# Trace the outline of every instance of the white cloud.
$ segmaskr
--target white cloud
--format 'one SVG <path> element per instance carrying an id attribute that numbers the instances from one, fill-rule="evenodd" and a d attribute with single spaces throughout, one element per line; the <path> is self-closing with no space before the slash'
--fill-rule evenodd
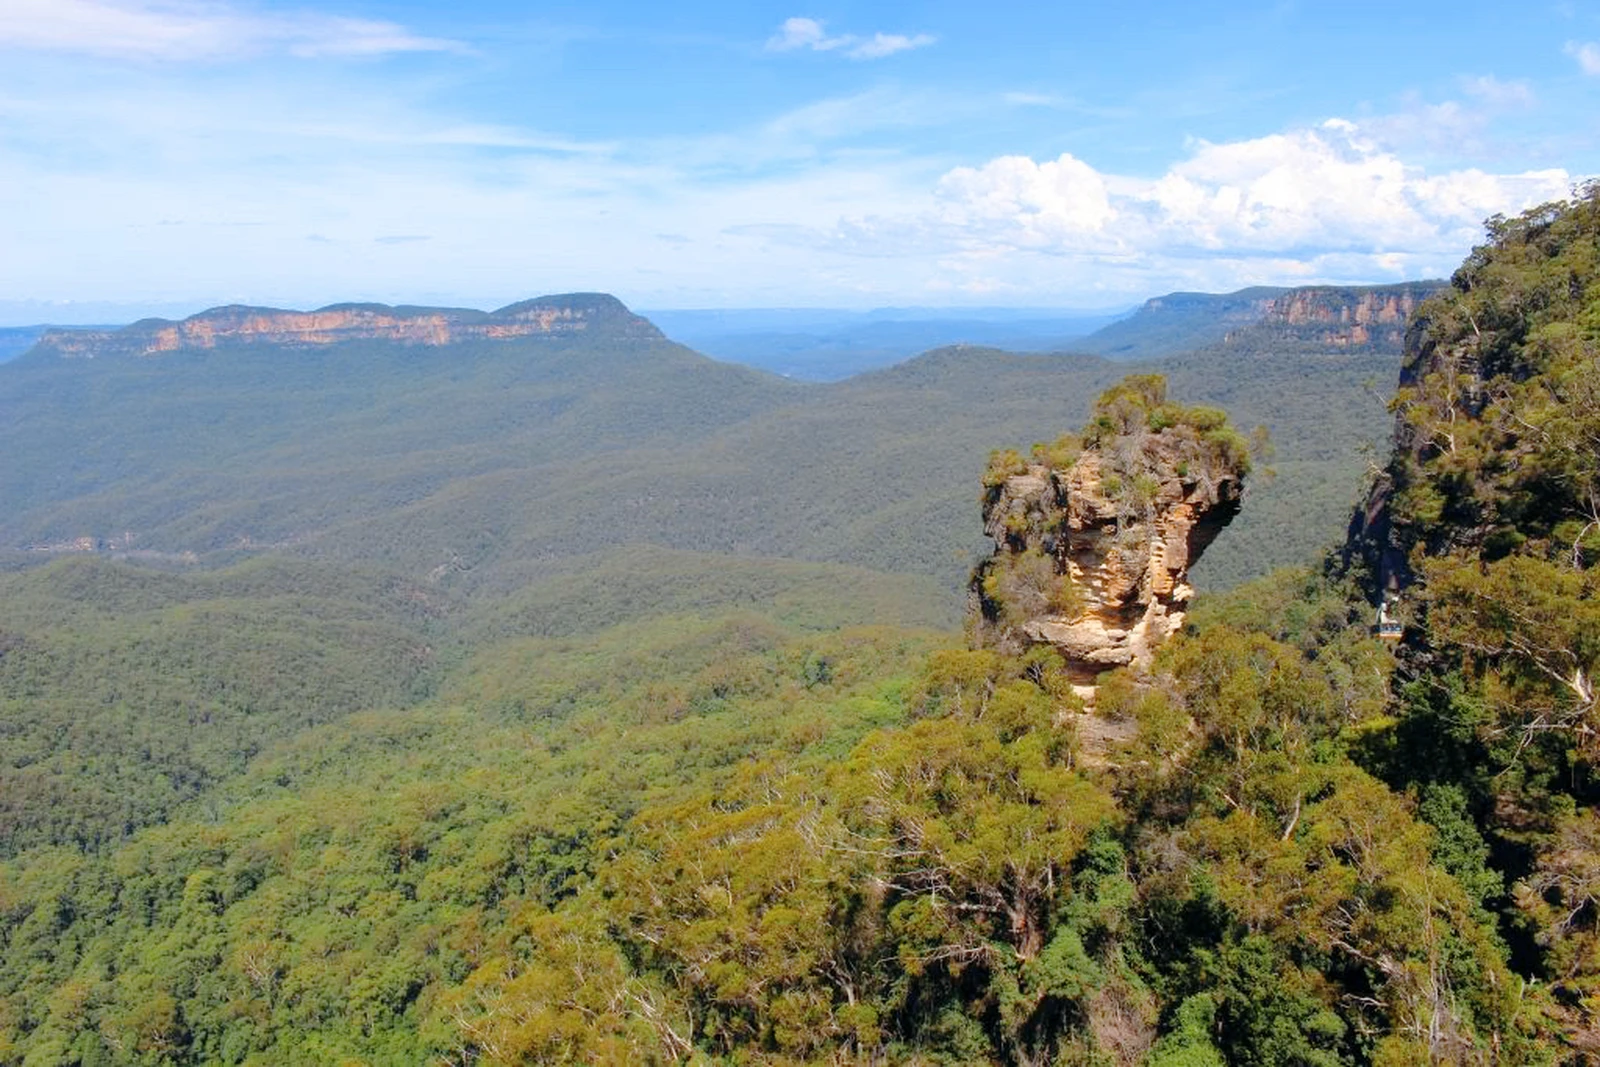
<path id="1" fill-rule="evenodd" d="M 1099 234 L 1116 217 L 1105 180 L 1091 167 L 1067 153 L 1055 160 L 1039 164 L 1026 157 L 1008 156 L 995 159 L 979 169 L 960 167 L 942 177 L 937 192 L 949 210 L 947 219 L 957 226 L 980 227 L 997 225 L 1013 234 L 1013 239 L 1025 247 L 1040 247 Z"/>
<path id="2" fill-rule="evenodd" d="M 938 291 L 1040 296 L 1048 292 L 1144 294 L 1174 288 L 1222 289 L 1264 283 L 1373 281 L 1445 275 L 1483 235 L 1482 220 L 1569 195 L 1573 178 L 1560 169 L 1498 175 L 1471 168 L 1431 172 L 1382 147 L 1354 122 L 1334 119 L 1318 127 L 1227 143 L 1194 142 L 1184 157 L 1153 178 L 1101 172 L 1069 153 L 1045 162 L 1010 155 L 945 173 L 918 209 L 846 217 L 824 229 L 768 231 L 768 240 L 861 257 L 918 259 L 938 265 L 928 284 Z"/>
<path id="3" fill-rule="evenodd" d="M 629 139 L 614 145 L 582 142 L 544 131 L 480 124 L 355 78 L 340 68 L 317 68 L 260 94 L 257 79 L 208 79 L 204 91 L 154 82 L 138 71 L 112 71 L 116 92 L 64 76 L 57 92 L 20 98 L 0 93 L 0 122 L 8 149 L 0 153 L 0 249 L 0 290 L 13 299 L 100 298 L 198 307 L 233 302 L 309 307 L 349 299 L 496 306 L 539 293 L 600 289 L 649 306 L 838 301 L 860 288 L 867 304 L 919 290 L 867 261 L 727 232 L 742 224 L 780 220 L 808 230 L 825 229 L 847 213 L 882 214 L 930 186 L 930 167 L 853 146 L 867 132 L 952 112 L 948 101 L 883 91 L 818 104 L 751 126 L 694 138 Z M 657 240 L 665 219 L 682 241 Z M 423 234 L 429 241 L 381 240 Z"/>
<path id="4" fill-rule="evenodd" d="M 0 5 L 0 49 L 38 50 L 141 60 L 214 60 L 279 51 L 300 57 L 367 56 L 403 52 L 465 50 L 458 42 L 419 36 L 394 23 L 306 12 L 259 14 L 229 4 L 197 0 L 5 0 Z"/>
<path id="5" fill-rule="evenodd" d="M 546 290 L 607 289 L 646 306 L 914 303 L 925 300 L 1113 304 L 1164 291 L 1306 281 L 1369 281 L 1446 274 L 1481 236 L 1480 219 L 1568 191 L 1564 172 L 1506 173 L 1418 167 L 1415 152 L 1385 144 L 1350 122 L 1226 143 L 1195 142 L 1151 175 L 1099 169 L 1073 153 L 1040 161 L 1013 154 L 953 170 L 941 155 L 910 150 L 902 131 L 982 121 L 993 96 L 881 86 L 698 137 L 624 138 L 603 144 L 432 109 L 336 66 L 318 66 L 261 94 L 258 79 L 207 78 L 203 91 L 116 69 L 106 85 L 65 73 L 55 93 L 0 97 L 0 249 L 0 289 L 15 299 L 104 298 L 311 306 L 347 299 L 494 305 Z"/>
<path id="6" fill-rule="evenodd" d="M 1005 103 L 1013 106 L 1057 108 L 1064 106 L 1065 102 L 1059 97 L 1049 94 L 1021 91 L 1004 92 L 1002 98 Z"/>
<path id="7" fill-rule="evenodd" d="M 1069 155 L 1040 164 L 1023 157 L 1000 157 L 979 168 L 959 168 L 946 175 L 937 189 L 937 219 L 967 242 L 1061 254 L 1081 252 L 1192 256 L 1307 256 L 1337 253 L 1371 257 L 1376 265 L 1385 256 L 1461 252 L 1481 234 L 1481 221 L 1490 214 L 1514 212 L 1569 193 L 1572 178 L 1562 169 L 1495 176 L 1472 168 L 1432 175 L 1373 144 L 1354 123 L 1334 119 L 1320 127 L 1230 143 L 1197 142 L 1186 157 L 1154 180 L 1103 174 Z"/>
<path id="8" fill-rule="evenodd" d="M 786 20 L 780 28 L 780 32 L 767 42 L 767 49 L 773 51 L 785 51 L 806 48 L 817 50 L 829 50 L 838 46 L 825 35 L 822 23 L 814 19 L 799 17 L 794 17 Z"/>
<path id="9" fill-rule="evenodd" d="M 862 37 L 852 34 L 828 35 L 823 21 L 802 17 L 786 19 L 777 34 L 766 43 L 769 51 L 789 51 L 803 49 L 824 52 L 837 51 L 851 59 L 875 59 L 933 44 L 936 39 L 927 33 L 913 35 L 876 33 L 869 37 Z"/>
<path id="10" fill-rule="evenodd" d="M 1430 102 L 1413 93 L 1404 94 L 1397 110 L 1381 114 L 1363 115 L 1359 120 L 1360 136 L 1406 158 L 1424 157 L 1437 164 L 1450 160 L 1503 158 L 1526 150 L 1506 143 L 1504 125 L 1496 121 L 1507 114 L 1528 112 L 1540 104 L 1531 84 L 1518 80 L 1505 80 L 1489 75 L 1459 77 L 1461 98 Z M 1517 124 L 1526 127 L 1525 119 Z"/>
<path id="11" fill-rule="evenodd" d="M 880 32 L 848 49 L 846 54 L 852 58 L 878 58 L 929 45 L 935 42 L 934 36 L 924 34 L 909 35 L 893 34 L 885 34 Z"/>
<path id="12" fill-rule="evenodd" d="M 1490 107 L 1500 110 L 1518 110 L 1533 106 L 1536 99 L 1532 87 L 1525 81 L 1505 81 L 1490 75 L 1471 77 L 1464 77 L 1461 81 L 1463 91 Z"/>
<path id="13" fill-rule="evenodd" d="M 1564 50 L 1566 54 L 1576 59 L 1584 74 L 1594 76 L 1600 76 L 1600 44 L 1592 42 L 1574 42 L 1567 42 Z"/>
<path id="14" fill-rule="evenodd" d="M 1455 99 L 1430 104 L 1413 98 L 1401 110 L 1386 114 L 1363 117 L 1360 123 L 1360 135 L 1397 152 L 1412 153 L 1422 151 L 1450 156 L 1462 153 L 1486 154 L 1485 137 L 1489 127 L 1492 107 L 1485 103 L 1470 107 Z"/>
<path id="15" fill-rule="evenodd" d="M 893 129 L 923 127 L 941 124 L 961 115 L 964 108 L 973 110 L 975 102 L 942 92 L 905 90 L 881 86 L 846 96 L 831 97 L 797 107 L 774 118 L 762 127 L 763 134 L 776 137 L 811 154 L 824 142 Z M 748 132 L 738 139 L 748 144 Z"/>

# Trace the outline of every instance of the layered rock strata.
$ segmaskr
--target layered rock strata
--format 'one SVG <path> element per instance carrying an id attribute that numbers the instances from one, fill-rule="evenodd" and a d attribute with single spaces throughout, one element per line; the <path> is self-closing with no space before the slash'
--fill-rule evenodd
<path id="1" fill-rule="evenodd" d="M 1063 655 L 1075 685 L 1091 686 L 1100 673 L 1119 666 L 1147 667 L 1156 648 L 1181 627 L 1193 590 L 1188 581 L 1189 569 L 1239 510 L 1243 473 L 1217 465 L 1194 435 L 1166 431 L 1119 439 L 1118 457 L 1099 450 L 1085 451 L 1065 470 L 1036 462 L 990 489 L 984 513 L 986 531 L 996 544 L 995 554 L 976 570 L 973 585 L 979 628 L 988 640 L 1004 645 L 1050 645 Z"/>
<path id="2" fill-rule="evenodd" d="M 1269 326 L 1287 327 L 1320 344 L 1333 348 L 1400 347 L 1404 342 L 1408 323 L 1418 305 L 1439 289 L 1435 283 L 1410 283 L 1405 285 L 1351 289 L 1312 287 L 1293 290 L 1271 301 L 1264 310 L 1263 322 Z"/>
<path id="3" fill-rule="evenodd" d="M 37 348 L 61 357 L 150 356 L 179 351 L 246 345 L 273 345 L 306 349 L 355 341 L 380 341 L 423 346 L 441 346 L 470 341 L 570 335 L 601 328 L 642 339 L 658 339 L 661 335 L 650 322 L 631 313 L 621 302 L 605 294 L 571 294 L 524 301 L 492 312 L 453 308 L 395 307 L 373 304 L 341 304 L 307 312 L 239 306 L 218 307 L 181 321 L 146 320 L 118 330 L 49 330 L 40 337 Z"/>

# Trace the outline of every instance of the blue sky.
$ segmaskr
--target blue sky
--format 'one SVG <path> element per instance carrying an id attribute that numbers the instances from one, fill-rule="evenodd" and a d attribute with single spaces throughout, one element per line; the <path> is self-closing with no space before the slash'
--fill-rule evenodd
<path id="1" fill-rule="evenodd" d="M 1481 219 L 1556 197 L 1600 169 L 1600 2 L 1222 3 L 575 3 L 198 0 L 0 0 L 0 322 L 122 318 L 237 301 L 303 307 L 350 299 L 491 306 L 540 293 L 600 289 L 643 307 L 962 305 L 1113 307 L 1173 289 L 1227 290 L 1254 283 L 1378 282 L 1447 274 L 1481 232 Z"/>

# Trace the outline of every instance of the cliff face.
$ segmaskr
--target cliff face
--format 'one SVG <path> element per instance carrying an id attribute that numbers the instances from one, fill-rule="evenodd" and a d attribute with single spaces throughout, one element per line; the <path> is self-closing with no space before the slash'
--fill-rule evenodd
<path id="1" fill-rule="evenodd" d="M 1304 340 L 1334 348 L 1384 347 L 1398 349 L 1403 346 L 1408 323 L 1417 306 L 1439 289 L 1436 283 L 1416 283 L 1407 285 L 1351 289 L 1315 287 L 1294 290 L 1268 302 L 1263 312 L 1262 324 L 1269 328 L 1277 327 L 1292 330 Z"/>
<path id="2" fill-rule="evenodd" d="M 1374 599 L 1400 593 L 1422 577 L 1429 560 L 1445 557 L 1492 562 L 1513 555 L 1545 555 L 1567 560 L 1576 569 L 1588 569 L 1600 555 L 1600 387 L 1595 311 L 1600 285 L 1595 249 L 1600 242 L 1600 186 L 1590 185 L 1574 200 L 1543 205 L 1513 219 L 1490 222 L 1491 242 L 1476 248 L 1446 287 L 1417 309 L 1400 366 L 1391 457 L 1352 519 L 1344 556 L 1363 562 Z"/>
<path id="3" fill-rule="evenodd" d="M 1383 286 L 1310 286 L 1297 288 L 1255 287 L 1227 294 L 1174 293 L 1148 300 L 1134 315 L 1110 325 L 1073 345 L 1077 349 L 1125 359 L 1152 358 L 1187 351 L 1217 348 L 1248 354 L 1275 356 L 1294 351 L 1322 355 L 1347 351 L 1398 353 L 1404 341 L 1407 319 L 1418 304 L 1443 286 L 1443 282 L 1425 281 Z"/>
<path id="4" fill-rule="evenodd" d="M 1527 329 L 1513 300 L 1509 312 L 1476 293 L 1503 283 L 1500 279 L 1473 276 L 1479 266 L 1471 259 L 1452 284 L 1419 305 L 1404 346 L 1399 373 L 1390 459 L 1352 514 L 1343 554 L 1347 563 L 1361 558 L 1374 601 L 1397 596 L 1418 578 L 1414 568 L 1421 559 L 1461 550 L 1476 554 L 1497 531 L 1513 531 L 1529 504 L 1518 482 L 1541 467 L 1523 454 L 1516 462 L 1483 464 L 1482 458 L 1531 449 L 1523 436 L 1536 440 L 1549 432 L 1525 433 L 1548 393 L 1508 400 L 1540 368 L 1529 362 L 1510 371 L 1484 353 L 1509 348 L 1507 338 Z M 1561 494 L 1541 491 L 1537 496 L 1544 507 Z M 1557 300 L 1528 298 L 1528 305 L 1550 307 Z M 1575 451 L 1593 451 L 1581 444 Z"/>
<path id="5" fill-rule="evenodd" d="M 1146 667 L 1156 648 L 1181 626 L 1193 591 L 1187 580 L 1189 569 L 1238 511 L 1248 459 L 1242 440 L 1216 413 L 1196 408 L 1206 416 L 1198 425 L 1181 423 L 1153 430 L 1145 418 L 1123 419 L 1122 431 L 1092 442 L 1067 463 L 1049 461 L 1047 452 L 1022 468 L 990 479 L 984 510 L 985 529 L 996 545 L 994 555 L 978 567 L 972 583 L 980 640 L 1001 645 L 1050 645 L 1061 653 L 1076 684 L 1091 685 L 1099 673 L 1120 666 Z"/>
<path id="6" fill-rule="evenodd" d="M 353 341 L 372 340 L 424 346 L 441 346 L 468 341 L 563 335 L 602 329 L 640 339 L 658 339 L 661 335 L 648 321 L 633 314 L 615 298 L 601 294 L 572 294 L 525 301 L 489 313 L 468 309 L 401 307 L 356 304 L 336 305 L 309 312 L 235 306 L 212 309 L 179 322 L 149 319 L 115 331 L 49 330 L 39 340 L 38 349 L 67 359 L 111 356 L 150 356 L 177 351 L 260 344 L 307 348 Z"/>

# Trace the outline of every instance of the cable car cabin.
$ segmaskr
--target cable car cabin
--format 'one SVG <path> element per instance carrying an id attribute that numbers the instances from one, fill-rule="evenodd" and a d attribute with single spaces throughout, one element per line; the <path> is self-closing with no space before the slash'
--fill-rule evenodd
<path id="1" fill-rule="evenodd" d="M 1400 640 L 1403 636 L 1404 624 L 1390 615 L 1389 611 L 1390 603 L 1386 600 L 1378 607 L 1377 622 L 1373 632 L 1381 639 L 1388 640 Z"/>

